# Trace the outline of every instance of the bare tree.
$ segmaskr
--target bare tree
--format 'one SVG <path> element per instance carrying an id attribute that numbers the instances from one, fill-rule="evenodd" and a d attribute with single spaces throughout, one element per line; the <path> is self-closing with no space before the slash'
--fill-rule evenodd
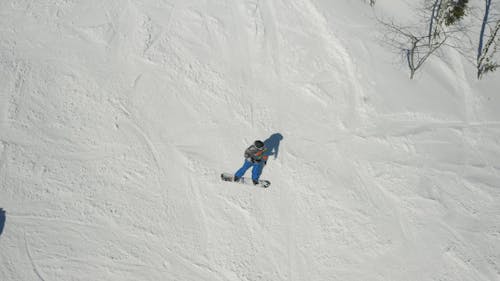
<path id="1" fill-rule="evenodd" d="M 364 2 L 369 4 L 369 5 L 373 7 L 375 4 L 376 0 L 363 0 Z"/>
<path id="2" fill-rule="evenodd" d="M 431 15 L 429 20 L 428 35 L 428 41 L 430 46 L 432 44 L 432 40 L 439 36 L 440 34 L 440 29 L 441 23 L 443 19 L 442 15 L 443 11 L 443 5 L 444 7 L 443 1 L 447 1 L 445 0 L 434 0 L 430 9 L 431 11 Z"/>
<path id="3" fill-rule="evenodd" d="M 434 37 L 430 37 L 428 33 L 418 33 L 409 28 L 402 27 L 393 23 L 381 22 L 389 31 L 392 35 L 390 44 L 401 52 L 408 67 L 410 72 L 410 79 L 413 79 L 415 74 L 429 57 L 444 44 L 447 38 L 446 36 Z"/>
<path id="4" fill-rule="evenodd" d="M 477 52 L 477 60 L 476 64 L 477 70 L 477 75 L 478 79 L 482 78 L 484 74 L 495 71 L 500 65 L 494 61 L 494 56 L 497 52 L 497 48 L 499 39 L 500 19 L 495 20 L 492 26 L 489 18 L 491 13 L 491 0 L 485 0 L 485 8 L 481 28 L 478 45 Z"/>
<path id="5" fill-rule="evenodd" d="M 416 72 L 421 68 L 428 58 L 444 45 L 451 35 L 456 32 L 454 26 L 464 15 L 468 0 L 426 0 L 422 12 L 422 23 L 409 27 L 405 27 L 390 22 L 390 23 L 379 20 L 386 28 L 390 36 L 388 43 L 402 53 L 410 72 L 410 79 L 413 79 Z"/>

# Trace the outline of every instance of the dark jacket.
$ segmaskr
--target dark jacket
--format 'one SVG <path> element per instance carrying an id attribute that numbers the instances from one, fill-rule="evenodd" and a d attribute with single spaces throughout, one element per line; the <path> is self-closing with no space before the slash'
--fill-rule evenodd
<path id="1" fill-rule="evenodd" d="M 245 159 L 250 162 L 255 163 L 263 161 L 266 162 L 268 157 L 267 155 L 264 155 L 264 152 L 268 149 L 264 147 L 259 149 L 254 145 L 252 145 L 246 149 L 244 155 Z"/>

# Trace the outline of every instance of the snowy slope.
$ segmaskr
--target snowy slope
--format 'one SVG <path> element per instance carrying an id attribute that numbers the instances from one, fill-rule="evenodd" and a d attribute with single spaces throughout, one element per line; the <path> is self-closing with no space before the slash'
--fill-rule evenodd
<path id="1" fill-rule="evenodd" d="M 498 73 L 476 82 L 471 66 L 453 52 L 444 60 L 433 59 L 412 82 L 393 54 L 380 43 L 372 9 L 362 1 L 295 0 L 281 1 L 165 1 L 151 0 L 23 1 L 5 0 L 0 2 L 0 208 L 5 209 L 5 224 L 0 237 L 0 280 L 463 280 L 500 280 L 500 102 Z M 272 181 L 271 189 L 259 189 L 219 181 L 220 172 L 233 172 L 243 163 L 242 152 L 254 139 L 270 140 L 280 147 L 278 156 L 271 158 L 261 177 Z M 375 12 L 388 16 L 409 14 L 407 2 L 377 1 Z"/>

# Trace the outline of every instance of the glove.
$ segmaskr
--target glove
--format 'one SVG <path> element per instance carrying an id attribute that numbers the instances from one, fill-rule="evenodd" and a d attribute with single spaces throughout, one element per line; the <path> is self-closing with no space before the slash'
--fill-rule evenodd
<path id="1" fill-rule="evenodd" d="M 263 160 L 262 159 L 258 159 L 252 158 L 251 157 L 250 162 L 255 163 L 259 163 Z"/>

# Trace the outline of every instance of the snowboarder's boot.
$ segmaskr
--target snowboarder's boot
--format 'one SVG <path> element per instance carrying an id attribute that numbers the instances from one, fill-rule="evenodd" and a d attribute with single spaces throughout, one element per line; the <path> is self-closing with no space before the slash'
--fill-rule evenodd
<path id="1" fill-rule="evenodd" d="M 241 177 L 234 176 L 234 177 L 233 181 L 236 182 L 238 182 L 240 178 Z"/>
<path id="2" fill-rule="evenodd" d="M 260 184 L 259 183 L 259 181 L 254 179 L 252 180 L 254 185 Z"/>

